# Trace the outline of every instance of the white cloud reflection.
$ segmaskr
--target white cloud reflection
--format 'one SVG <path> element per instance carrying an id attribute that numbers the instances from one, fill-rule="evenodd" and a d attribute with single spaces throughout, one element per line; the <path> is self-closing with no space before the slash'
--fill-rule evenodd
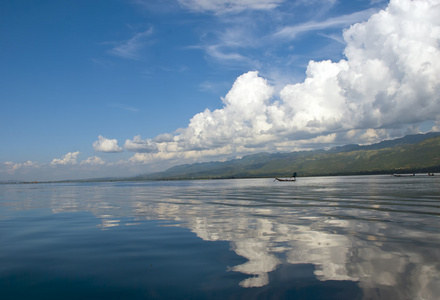
<path id="1" fill-rule="evenodd" d="M 275 185 L 271 180 L 235 180 L 227 184 L 212 182 L 186 182 L 182 184 L 159 185 L 142 184 L 125 189 L 96 187 L 95 195 L 87 202 L 72 201 L 65 197 L 52 202 L 54 212 L 88 210 L 101 220 L 97 227 L 106 229 L 116 226 L 142 224 L 141 220 L 172 220 L 189 229 L 205 241 L 228 241 L 236 254 L 247 259 L 245 263 L 231 267 L 230 271 L 243 273 L 250 276 L 240 282 L 240 286 L 247 288 L 267 286 L 273 273 L 282 265 L 295 265 L 306 264 L 314 266 L 314 276 L 321 281 L 355 281 L 362 289 L 366 299 L 433 299 L 440 294 L 440 276 L 438 262 L 439 252 L 420 244 L 421 240 L 440 243 L 438 233 L 387 221 L 394 218 L 389 211 L 381 209 L 392 203 L 383 204 L 374 197 L 380 194 L 385 200 L 388 188 L 377 184 L 386 177 L 379 177 L 376 181 L 367 184 L 361 178 L 357 179 L 373 196 L 364 201 L 356 195 L 348 196 L 338 189 L 337 177 L 330 187 L 323 184 L 313 185 L 313 179 L 309 179 L 306 192 Z M 131 217 L 134 221 L 125 224 L 120 221 L 124 217 Z M 120 205 L 120 199 L 124 199 L 124 206 Z M 431 226 L 427 218 L 425 226 Z M 380 189 L 379 193 L 370 191 Z M 377 294 L 378 288 L 383 295 Z"/>

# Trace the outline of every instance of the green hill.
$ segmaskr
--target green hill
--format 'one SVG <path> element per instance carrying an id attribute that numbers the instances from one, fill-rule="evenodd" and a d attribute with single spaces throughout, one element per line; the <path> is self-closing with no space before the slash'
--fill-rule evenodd
<path id="1" fill-rule="evenodd" d="M 163 172 L 138 176 L 132 179 L 139 180 L 197 179 L 238 178 L 261 177 L 277 177 L 290 176 L 294 171 L 300 176 L 337 175 L 372 174 L 426 172 L 440 172 L 440 133 L 430 133 L 423 135 L 413 135 L 398 139 L 366 146 L 352 145 L 334 148 L 327 151 L 322 150 L 285 153 L 262 153 L 246 156 L 241 159 L 237 159 L 224 162 L 210 162 L 176 166 Z"/>

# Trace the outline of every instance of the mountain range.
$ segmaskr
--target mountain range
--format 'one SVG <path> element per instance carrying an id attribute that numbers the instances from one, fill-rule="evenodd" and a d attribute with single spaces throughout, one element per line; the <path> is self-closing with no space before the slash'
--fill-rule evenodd
<path id="1" fill-rule="evenodd" d="M 303 151 L 287 153 L 261 153 L 249 155 L 239 159 L 235 159 L 223 162 L 210 162 L 179 165 L 162 172 L 139 175 L 128 180 L 165 180 L 198 179 L 244 178 L 267 177 L 290 177 L 294 171 L 300 176 L 350 175 L 365 174 L 405 173 L 422 172 L 440 172 L 440 132 L 431 132 L 431 133 L 411 135 L 392 140 L 386 140 L 379 143 L 364 146 L 352 144 L 325 150 Z"/>

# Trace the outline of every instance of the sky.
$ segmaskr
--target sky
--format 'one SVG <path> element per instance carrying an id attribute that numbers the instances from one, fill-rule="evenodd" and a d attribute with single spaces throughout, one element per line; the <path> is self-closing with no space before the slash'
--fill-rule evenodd
<path id="1" fill-rule="evenodd" d="M 162 170 L 179 164 L 209 161 L 222 161 L 260 152 L 287 152 L 328 148 L 352 143 L 368 144 L 411 134 L 440 130 L 440 0 L 169 0 L 81 0 L 69 1 L 47 0 L 0 0 L 0 139 L 0 180 L 54 180 L 138 175 Z"/>

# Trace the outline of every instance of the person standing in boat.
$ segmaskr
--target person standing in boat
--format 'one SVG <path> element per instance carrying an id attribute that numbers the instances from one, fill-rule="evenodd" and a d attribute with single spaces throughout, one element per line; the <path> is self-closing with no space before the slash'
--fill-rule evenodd
<path id="1" fill-rule="evenodd" d="M 294 179 L 296 179 L 297 173 L 295 171 L 292 176 L 293 176 Z"/>

